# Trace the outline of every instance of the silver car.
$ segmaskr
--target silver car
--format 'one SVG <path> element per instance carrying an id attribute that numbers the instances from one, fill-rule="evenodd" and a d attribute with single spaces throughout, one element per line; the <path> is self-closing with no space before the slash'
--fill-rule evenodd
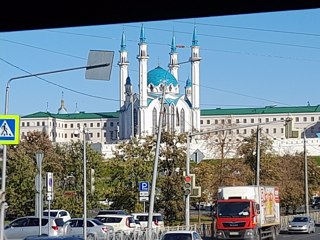
<path id="1" fill-rule="evenodd" d="M 37 235 L 37 234 L 53 236 L 58 236 L 62 235 L 62 229 L 64 222 L 62 218 L 50 218 L 50 225 L 49 222 L 49 217 L 41 217 L 41 229 L 40 226 L 40 222 L 38 217 L 32 216 L 24 216 L 26 217 L 21 217 L 14 220 L 5 226 L 4 230 L 4 234 L 7 240 L 21 240 L 28 236 Z"/>
<path id="2" fill-rule="evenodd" d="M 288 229 L 288 233 L 313 233 L 316 231 L 315 228 L 315 222 L 311 217 L 307 216 L 295 216 L 290 222 L 289 220 Z"/>
<path id="3" fill-rule="evenodd" d="M 97 219 L 89 218 L 87 218 L 87 239 L 94 240 L 104 240 L 113 238 L 114 230 L 113 226 L 104 225 L 102 222 Z M 71 219 L 65 222 L 63 228 L 63 235 L 66 236 L 79 236 L 83 237 L 83 218 L 71 218 Z"/>

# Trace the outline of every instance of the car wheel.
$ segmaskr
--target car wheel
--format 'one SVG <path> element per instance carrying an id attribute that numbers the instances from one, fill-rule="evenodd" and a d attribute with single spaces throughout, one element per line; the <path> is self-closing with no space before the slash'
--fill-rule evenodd
<path id="1" fill-rule="evenodd" d="M 88 234 L 87 236 L 87 240 L 96 240 L 96 238 L 94 234 Z"/>

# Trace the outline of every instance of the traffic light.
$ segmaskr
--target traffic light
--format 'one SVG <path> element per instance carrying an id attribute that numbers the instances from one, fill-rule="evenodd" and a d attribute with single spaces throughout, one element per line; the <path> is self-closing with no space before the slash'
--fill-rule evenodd
<path id="1" fill-rule="evenodd" d="M 184 179 L 184 195 L 188 196 L 189 195 L 191 194 L 192 188 L 192 180 L 191 176 L 185 176 Z"/>
<path id="2" fill-rule="evenodd" d="M 91 168 L 90 173 L 90 189 L 91 187 L 90 191 L 91 189 L 91 194 L 93 194 L 95 190 L 95 184 L 94 186 L 95 179 L 94 175 L 95 171 L 93 168 Z"/>

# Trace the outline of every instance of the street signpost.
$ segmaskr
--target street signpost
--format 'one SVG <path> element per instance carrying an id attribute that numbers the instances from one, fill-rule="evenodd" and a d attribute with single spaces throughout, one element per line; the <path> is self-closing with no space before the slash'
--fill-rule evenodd
<path id="1" fill-rule="evenodd" d="M 142 202 L 143 202 L 144 206 L 144 213 L 145 211 L 145 202 L 149 202 L 149 190 L 150 186 L 149 182 L 144 181 L 140 181 L 142 182 L 139 182 L 139 201 Z"/>

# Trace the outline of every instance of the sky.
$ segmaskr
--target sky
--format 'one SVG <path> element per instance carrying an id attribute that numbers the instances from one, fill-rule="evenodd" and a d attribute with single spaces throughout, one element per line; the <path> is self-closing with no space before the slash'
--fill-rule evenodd
<path id="1" fill-rule="evenodd" d="M 92 112 L 114 112 L 119 110 L 119 53 L 122 33 L 125 33 L 129 64 L 129 72 L 134 92 L 138 92 L 138 45 L 141 26 L 144 26 L 149 57 L 148 64 L 148 72 L 158 66 L 168 69 L 170 47 L 172 36 L 175 36 L 179 62 L 189 61 L 193 29 L 196 28 L 201 59 L 200 66 L 200 109 L 260 107 L 271 106 L 302 106 L 319 104 L 320 74 L 320 9 L 299 10 L 194 18 L 91 26 L 7 32 L 0 32 L 0 112 L 4 113 L 6 88 L 9 94 L 8 113 L 22 116 L 42 111 L 57 113 L 62 98 L 69 113 L 77 111 Z M 87 59 L 90 50 L 114 51 L 110 81 L 85 79 L 85 69 L 74 70 L 34 77 L 24 78 L 8 81 L 12 78 L 33 74 L 87 66 Z M 179 75 L 180 93 L 184 93 L 185 82 L 190 76 L 190 63 L 180 64 Z"/>

